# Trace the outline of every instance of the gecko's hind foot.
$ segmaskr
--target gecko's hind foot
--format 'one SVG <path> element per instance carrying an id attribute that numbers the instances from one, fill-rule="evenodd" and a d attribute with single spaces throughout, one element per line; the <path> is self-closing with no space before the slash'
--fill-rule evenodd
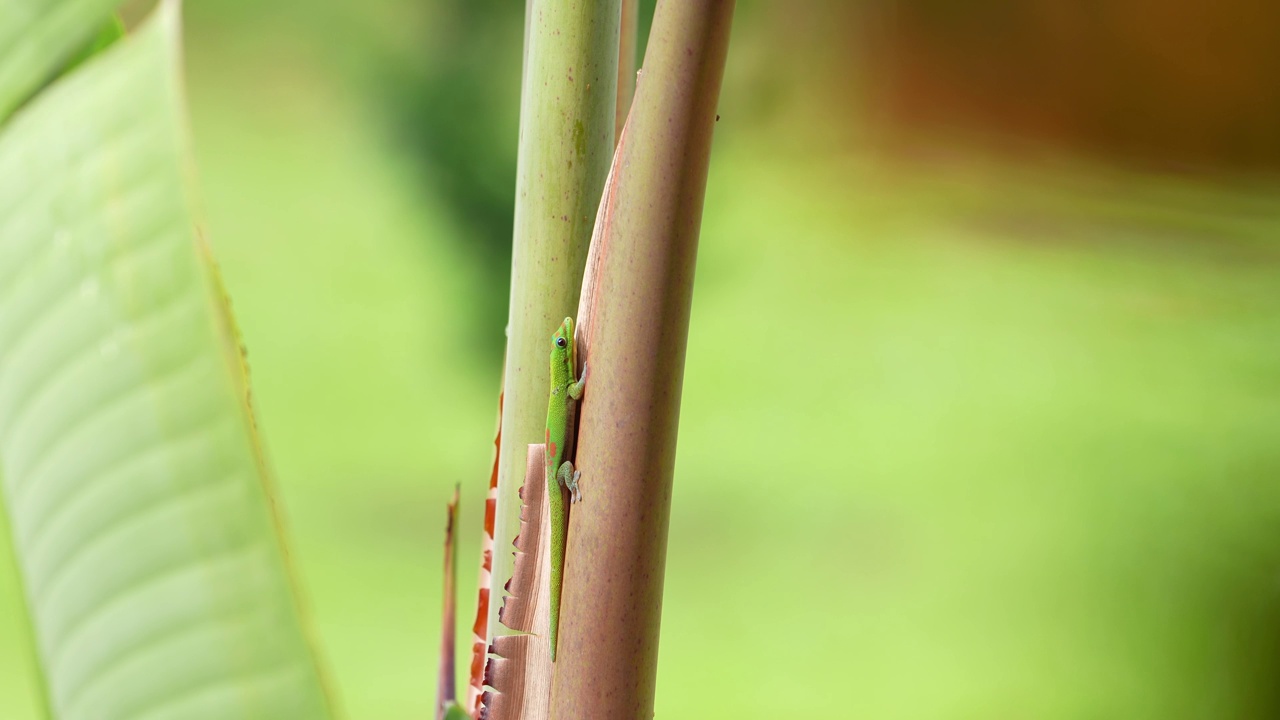
<path id="1" fill-rule="evenodd" d="M 569 492 L 571 504 L 581 501 L 581 492 L 579 484 L 579 480 L 581 476 L 581 471 L 575 470 L 570 477 L 566 478 L 564 485 Z"/>

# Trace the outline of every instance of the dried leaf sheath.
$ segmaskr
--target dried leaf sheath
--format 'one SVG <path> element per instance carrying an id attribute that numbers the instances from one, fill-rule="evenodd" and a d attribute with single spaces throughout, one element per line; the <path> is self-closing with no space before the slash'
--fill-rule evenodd
<path id="1" fill-rule="evenodd" d="M 500 623 L 512 630 L 528 634 L 494 637 L 484 683 L 494 689 L 485 693 L 483 717 L 493 720 L 543 720 L 548 717 L 551 675 L 548 630 L 550 591 L 550 530 L 547 520 L 550 516 L 545 475 L 545 444 L 528 445 L 524 483 L 519 493 L 522 500 L 519 533 L 514 542 L 516 547 L 513 575 L 506 588 L 508 593 L 499 612 Z"/>
<path id="2" fill-rule="evenodd" d="M 484 675 L 488 644 L 488 626 L 494 553 L 494 535 L 498 489 L 499 460 L 501 444 L 501 420 L 503 396 L 500 392 L 498 418 L 498 427 L 495 434 L 493 464 L 486 500 L 481 551 L 481 566 L 477 581 L 478 595 L 475 618 L 472 630 L 472 654 L 469 683 L 465 708 L 472 718 L 478 717 L 484 688 Z"/>
<path id="3" fill-rule="evenodd" d="M 503 625 L 518 632 L 535 633 L 545 629 L 548 617 L 537 612 L 546 603 L 549 592 L 549 579 L 545 560 L 549 553 L 549 544 L 544 538 L 548 529 L 545 521 L 549 515 L 544 509 L 549 504 L 546 495 L 545 466 L 545 444 L 528 445 L 525 481 L 518 493 L 521 499 L 520 530 L 513 543 L 516 547 L 513 576 L 506 585 L 507 595 L 499 612 L 499 618 Z"/>

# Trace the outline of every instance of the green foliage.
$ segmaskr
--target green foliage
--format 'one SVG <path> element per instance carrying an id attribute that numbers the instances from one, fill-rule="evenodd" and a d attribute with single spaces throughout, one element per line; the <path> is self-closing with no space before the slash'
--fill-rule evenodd
<path id="1" fill-rule="evenodd" d="M 94 37 L 117 4 L 117 0 L 7 0 L 0 12 L 0 123 L 33 92 L 50 77 Z"/>
<path id="2" fill-rule="evenodd" d="M 444 720 L 469 720 L 469 716 L 463 708 L 455 703 L 451 703 L 447 708 Z"/>
<path id="3" fill-rule="evenodd" d="M 374 100 L 389 117 L 394 136 L 414 161 L 425 192 L 440 196 L 458 230 L 452 238 L 495 288 L 509 287 L 515 198 L 517 118 L 519 105 L 524 4 L 489 0 L 444 0 L 433 4 L 430 25 L 417 35 L 411 53 L 380 63 L 380 91 Z M 488 355 L 501 356 L 504 337 L 487 329 L 506 324 L 508 309 L 507 293 L 495 292 L 477 296 L 466 309 L 473 321 L 465 332 Z"/>
<path id="4" fill-rule="evenodd" d="M 82 49 L 75 53 L 67 63 L 63 73 L 69 72 L 90 58 L 106 49 L 125 35 L 125 27 L 119 16 L 113 16 L 108 20 Z"/>
<path id="5" fill-rule="evenodd" d="M 192 215 L 177 46 L 180 31 L 176 3 L 166 3 L 137 35 L 54 84 L 13 117 L 0 134 L 0 463 L 3 493 L 51 712 L 57 720 L 157 717 L 210 718 L 324 718 L 329 714 L 310 645 L 302 633 L 264 485 L 266 478 L 253 432 L 234 333 L 196 233 Z"/>
<path id="6" fill-rule="evenodd" d="M 1280 671 L 1275 571 L 1280 562 L 1280 460 L 1275 449 L 1280 357 L 1280 211 L 1247 195 L 1097 168 L 1027 177 L 1001 169 L 976 178 L 956 159 L 956 183 L 906 186 L 863 172 L 865 159 L 847 151 L 794 152 L 815 130 L 797 122 L 762 132 L 730 108 L 716 130 L 688 350 L 664 599 L 656 717 L 1042 718 L 1254 718 L 1280 715 L 1273 680 Z M 403 145 L 370 119 L 365 91 L 324 63 L 346 36 L 316 38 L 296 31 L 329 0 L 315 0 L 262 27 L 257 3 L 241 24 L 217 34 L 195 23 L 187 30 L 196 147 L 214 244 L 251 354 L 254 388 L 320 636 L 352 720 L 430 716 L 438 634 L 442 510 L 455 481 L 463 483 L 460 606 L 470 607 L 494 418 L 497 357 L 478 358 L 468 342 L 476 298 L 507 290 L 474 271 L 446 201 L 420 184 Z M 10 571 L 0 572 L 0 718 L 37 718 L 16 620 L 18 591 Z M 748 106 L 744 59 L 770 56 L 772 28 L 752 28 L 739 8 L 722 107 Z M 401 5 L 361 9 L 379 27 L 404 26 Z M 243 45 L 253 31 L 290 39 L 279 47 Z M 1163 183 L 1181 191 L 1134 201 L 1142 188 Z M 1056 207 L 1028 211 L 1036 192 Z"/>

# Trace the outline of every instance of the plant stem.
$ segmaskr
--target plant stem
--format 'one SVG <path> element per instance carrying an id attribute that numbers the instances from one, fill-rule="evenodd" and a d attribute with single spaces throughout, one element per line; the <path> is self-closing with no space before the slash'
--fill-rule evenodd
<path id="1" fill-rule="evenodd" d="M 696 252 L 716 109 L 734 4 L 731 0 L 660 0 L 634 103 L 615 156 L 611 177 L 599 213 L 579 315 L 579 343 L 591 373 L 582 405 L 576 462 L 582 474 L 582 501 L 574 506 L 568 538 L 557 658 L 550 716 L 562 720 L 582 718 L 652 718 L 659 626 L 679 410 Z"/>
<path id="2" fill-rule="evenodd" d="M 616 114 L 616 139 L 620 138 L 630 108 L 636 85 L 637 43 L 639 10 L 639 0 L 622 0 L 621 13 Z"/>
<path id="3" fill-rule="evenodd" d="M 527 3 L 526 38 L 519 140 L 511 288 L 499 465 L 499 483 L 489 624 L 491 634 L 497 631 L 503 584 L 512 572 L 512 539 L 518 530 L 520 503 L 517 492 L 524 476 L 527 445 L 544 441 L 549 376 L 548 360 L 551 335 L 562 319 L 575 313 L 595 210 L 600 197 L 614 143 L 620 0 L 531 0 Z"/>

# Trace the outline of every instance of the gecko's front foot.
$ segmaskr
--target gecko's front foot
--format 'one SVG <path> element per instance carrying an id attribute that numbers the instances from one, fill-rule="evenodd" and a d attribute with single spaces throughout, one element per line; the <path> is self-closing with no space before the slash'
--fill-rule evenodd
<path id="1" fill-rule="evenodd" d="M 575 400 L 581 400 L 587 378 L 587 365 L 584 363 L 582 375 L 577 381 L 568 385 L 567 390 L 569 397 Z"/>

